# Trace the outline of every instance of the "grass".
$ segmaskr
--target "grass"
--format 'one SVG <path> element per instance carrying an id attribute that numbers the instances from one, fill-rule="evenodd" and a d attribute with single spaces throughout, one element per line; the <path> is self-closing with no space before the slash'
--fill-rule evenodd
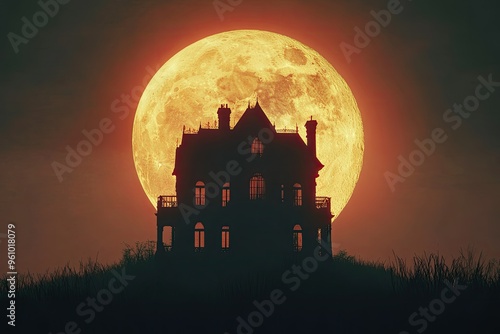
<path id="1" fill-rule="evenodd" d="M 404 292 L 417 293 L 435 292 L 441 289 L 442 285 L 445 280 L 452 282 L 455 280 L 465 284 L 474 289 L 486 289 L 499 290 L 500 278 L 500 266 L 498 260 L 492 260 L 486 261 L 483 257 L 482 253 L 476 256 L 476 253 L 471 247 L 466 250 L 460 250 L 459 256 L 452 260 L 450 265 L 447 264 L 444 257 L 437 254 L 425 254 L 422 256 L 414 256 L 412 266 L 408 265 L 405 260 L 394 254 L 395 261 L 388 269 L 391 271 L 395 290 Z"/>
<path id="2" fill-rule="evenodd" d="M 282 273 L 290 267 L 275 268 L 272 272 L 250 272 L 245 275 L 228 275 L 223 279 L 218 278 L 210 268 L 194 269 L 183 265 L 185 270 L 159 263 L 154 256 L 155 243 L 150 241 L 124 247 L 122 260 L 112 265 L 103 266 L 91 258 L 75 268 L 67 266 L 49 273 L 19 275 L 15 302 L 19 305 L 17 322 L 31 332 L 59 333 L 69 321 L 74 321 L 86 333 L 237 333 L 238 316 L 244 319 L 256 309 L 254 303 L 270 299 L 271 290 L 280 289 L 286 298 L 286 303 L 274 306 L 275 312 L 254 333 L 306 333 L 318 330 L 334 333 L 398 332 L 405 328 L 409 333 L 416 332 L 417 327 L 409 325 L 408 318 L 411 314 L 440 296 L 448 281 L 467 285 L 467 290 L 452 304 L 446 306 L 448 310 L 427 328 L 425 332 L 487 332 L 491 326 L 497 326 L 495 308 L 500 311 L 500 266 L 497 260 L 486 261 L 481 253 L 477 254 L 471 249 L 464 250 L 448 264 L 440 254 L 426 254 L 414 257 L 410 263 L 394 254 L 394 259 L 390 264 L 362 261 L 341 251 L 330 260 L 319 264 L 318 269 L 300 282 L 300 287 L 294 290 L 282 280 Z M 91 298 L 96 298 L 122 270 L 135 277 L 122 292 L 114 294 L 111 301 L 94 314 L 92 321 L 77 312 L 77 307 Z M 3 278 L 0 288 L 0 298 L 6 306 L 7 282 Z"/>

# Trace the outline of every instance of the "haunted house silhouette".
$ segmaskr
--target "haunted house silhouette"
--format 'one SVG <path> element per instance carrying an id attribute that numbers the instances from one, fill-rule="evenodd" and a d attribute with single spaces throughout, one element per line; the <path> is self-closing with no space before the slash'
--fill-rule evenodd
<path id="1" fill-rule="evenodd" d="M 320 240 L 330 240 L 331 226 L 330 197 L 316 197 L 316 179 L 323 166 L 316 156 L 316 133 L 317 121 L 310 119 L 305 124 L 307 135 L 307 146 L 298 134 L 298 130 L 276 130 L 257 101 L 254 107 L 249 106 L 234 127 L 230 127 L 231 109 L 225 104 L 218 109 L 218 126 L 189 131 L 184 128 L 181 144 L 176 148 L 174 174 L 176 178 L 176 196 L 159 196 L 157 206 L 157 257 L 221 259 L 232 257 L 242 261 L 257 262 L 263 260 L 274 260 L 293 259 L 302 254 L 310 256 L 317 247 Z M 323 244 L 322 252 L 332 252 L 328 242 Z"/>

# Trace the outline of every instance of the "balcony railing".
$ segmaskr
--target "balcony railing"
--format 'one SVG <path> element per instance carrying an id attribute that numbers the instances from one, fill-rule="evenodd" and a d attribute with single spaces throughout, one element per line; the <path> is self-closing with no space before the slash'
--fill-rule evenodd
<path id="1" fill-rule="evenodd" d="M 282 128 L 284 129 L 275 129 L 277 133 L 298 133 L 298 128 L 292 129 Z"/>
<path id="2" fill-rule="evenodd" d="M 331 198 L 329 197 L 316 197 L 315 205 L 317 209 L 326 209 L 330 210 L 331 204 Z"/>
<path id="3" fill-rule="evenodd" d="M 178 205 L 177 196 L 173 195 L 169 195 L 167 196 L 159 196 L 158 199 L 158 203 L 157 201 L 158 208 L 171 208 L 178 207 Z M 318 209 L 326 209 L 330 210 L 331 206 L 331 198 L 329 197 L 316 197 L 315 202 L 315 207 Z"/>
<path id="4" fill-rule="evenodd" d="M 160 196 L 159 195 L 157 204 L 158 208 L 171 208 L 176 207 L 178 206 L 177 197 L 178 196 L 170 195 L 168 196 Z"/>

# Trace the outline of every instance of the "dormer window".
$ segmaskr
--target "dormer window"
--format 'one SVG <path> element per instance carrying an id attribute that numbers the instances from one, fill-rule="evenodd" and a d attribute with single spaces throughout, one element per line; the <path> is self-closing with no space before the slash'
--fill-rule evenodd
<path id="1" fill-rule="evenodd" d="M 255 138 L 252 143 L 251 148 L 251 153 L 253 154 L 257 154 L 258 156 L 262 156 L 264 148 L 264 146 L 262 142 L 257 138 Z"/>

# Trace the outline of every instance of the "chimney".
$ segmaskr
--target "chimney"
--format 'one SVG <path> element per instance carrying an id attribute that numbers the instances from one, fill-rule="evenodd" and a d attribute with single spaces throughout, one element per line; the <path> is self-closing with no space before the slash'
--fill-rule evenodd
<path id="1" fill-rule="evenodd" d="M 316 158 L 316 133 L 317 121 L 312 119 L 311 115 L 311 119 L 307 121 L 305 125 L 306 129 L 307 145 L 309 149 L 313 154 Z"/>
<path id="2" fill-rule="evenodd" d="M 217 112 L 218 116 L 219 130 L 225 131 L 229 131 L 230 129 L 230 118 L 231 110 L 232 109 L 228 108 L 228 104 L 221 104 Z"/>

